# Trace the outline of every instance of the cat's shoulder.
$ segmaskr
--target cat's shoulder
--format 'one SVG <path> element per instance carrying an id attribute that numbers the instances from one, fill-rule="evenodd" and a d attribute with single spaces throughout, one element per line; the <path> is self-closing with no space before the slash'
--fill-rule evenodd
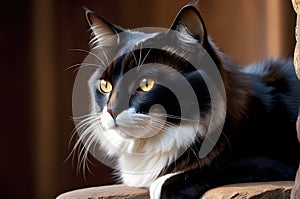
<path id="1" fill-rule="evenodd" d="M 258 62 L 250 65 L 240 70 L 243 72 L 254 78 L 267 85 L 270 85 L 277 82 L 277 83 L 281 81 L 293 81 L 297 82 L 298 80 L 295 72 L 294 65 L 292 59 L 282 59 L 278 60 L 267 60 Z"/>

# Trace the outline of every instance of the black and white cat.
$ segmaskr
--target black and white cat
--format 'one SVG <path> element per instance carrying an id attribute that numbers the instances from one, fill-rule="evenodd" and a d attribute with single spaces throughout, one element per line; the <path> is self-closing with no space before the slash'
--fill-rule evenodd
<path id="1" fill-rule="evenodd" d="M 146 32 L 126 30 L 111 24 L 91 11 L 87 11 L 87 17 L 93 33 L 93 54 L 99 58 L 99 65 L 89 81 L 89 86 L 91 97 L 91 117 L 84 122 L 91 126 L 83 129 L 83 142 L 96 141 L 99 153 L 115 161 L 117 173 L 121 182 L 133 187 L 148 187 L 151 199 L 166 198 L 199 198 L 205 191 L 218 186 L 233 183 L 265 181 L 293 180 L 299 160 L 299 150 L 296 132 L 296 121 L 299 104 L 299 83 L 291 61 L 265 61 L 243 68 L 238 67 L 215 47 L 208 36 L 203 20 L 195 6 L 189 5 L 181 9 L 169 31 Z M 209 73 L 209 67 L 215 67 L 222 78 L 226 96 L 220 95 L 218 99 L 212 97 L 208 79 L 213 79 Z M 213 147 L 204 157 L 199 152 L 211 126 L 216 129 L 223 126 L 221 133 Z M 209 55 L 215 66 L 204 66 L 205 55 Z M 184 92 L 188 89 L 194 90 L 192 96 Z M 180 93 L 184 93 L 179 99 Z"/>

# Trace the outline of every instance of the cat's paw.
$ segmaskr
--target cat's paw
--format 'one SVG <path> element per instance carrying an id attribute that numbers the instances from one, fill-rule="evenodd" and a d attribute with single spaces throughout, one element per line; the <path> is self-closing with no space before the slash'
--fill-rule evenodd
<path id="1" fill-rule="evenodd" d="M 171 178 L 173 176 L 179 174 L 177 173 L 171 173 L 160 177 L 153 182 L 150 187 L 150 199 L 160 199 L 161 197 L 161 193 L 162 187 L 167 179 Z"/>

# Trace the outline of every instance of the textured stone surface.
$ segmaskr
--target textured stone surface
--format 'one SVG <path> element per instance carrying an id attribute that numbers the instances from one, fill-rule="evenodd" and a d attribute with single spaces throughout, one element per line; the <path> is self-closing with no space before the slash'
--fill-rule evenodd
<path id="1" fill-rule="evenodd" d="M 205 195 L 201 198 L 204 199 L 289 199 L 290 197 L 291 190 L 294 183 L 292 182 L 269 182 L 267 183 L 249 183 L 243 184 L 229 185 L 213 189 L 204 194 Z"/>
<path id="2" fill-rule="evenodd" d="M 289 199 L 292 187 L 294 183 L 292 182 L 268 182 L 266 183 L 255 183 L 239 184 L 223 186 L 218 188 L 213 189 L 207 192 L 201 199 Z M 122 199 L 148 199 L 149 197 L 148 189 L 134 188 L 123 185 L 114 185 L 112 186 L 106 186 L 81 189 L 65 193 L 57 197 L 56 199 Z"/>
<path id="3" fill-rule="evenodd" d="M 300 77 L 300 46 L 300 30 L 299 32 L 300 24 L 300 0 L 292 0 L 293 5 L 296 12 L 298 16 L 297 16 L 296 33 L 296 37 L 297 43 L 296 45 L 294 57 L 297 74 L 300 80 Z"/>
<path id="4" fill-rule="evenodd" d="M 292 0 L 293 6 L 297 15 L 296 33 L 295 34 L 297 43 L 296 44 L 294 56 L 294 62 L 297 74 L 299 79 L 300 79 L 300 0 Z M 291 199 L 300 199 L 300 165 L 299 167 L 294 187 L 291 194 Z M 299 141 L 300 139 L 300 111 L 299 113 L 297 125 L 298 137 Z"/>
<path id="5" fill-rule="evenodd" d="M 300 199 L 300 165 L 299 167 L 295 181 L 295 182 L 291 195 L 291 199 Z M 299 113 L 297 124 L 298 138 L 300 141 L 300 111 Z"/>
<path id="6" fill-rule="evenodd" d="M 65 193 L 57 197 L 56 199 L 125 199 L 123 198 L 130 199 L 148 199 L 149 197 L 148 190 L 146 189 L 138 188 L 134 188 L 123 185 L 114 185 L 112 186 L 93 187 L 91 188 L 81 189 Z"/>
<path id="7" fill-rule="evenodd" d="M 300 199 L 300 168 L 297 173 L 297 175 L 294 186 L 292 190 L 291 197 L 291 199 Z"/>

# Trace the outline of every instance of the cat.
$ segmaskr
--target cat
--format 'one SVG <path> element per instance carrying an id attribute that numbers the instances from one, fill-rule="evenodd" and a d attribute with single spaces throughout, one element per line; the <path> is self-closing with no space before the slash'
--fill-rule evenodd
<path id="1" fill-rule="evenodd" d="M 139 30 L 127 30 L 109 23 L 90 10 L 86 11 L 87 19 L 92 31 L 93 37 L 91 41 L 93 56 L 97 57 L 99 62 L 88 82 L 91 100 L 90 111 L 91 117 L 84 121 L 91 128 L 82 125 L 77 128 L 82 131 L 82 143 L 94 142 L 95 154 L 114 162 L 117 175 L 121 182 L 130 186 L 150 188 L 150 199 L 167 198 L 199 198 L 209 189 L 228 184 L 236 183 L 268 181 L 293 180 L 299 163 L 299 149 L 296 131 L 296 121 L 300 99 L 299 94 L 299 81 L 296 76 L 293 64 L 290 60 L 272 60 L 264 61 L 242 68 L 238 66 L 220 51 L 208 36 L 204 21 L 196 7 L 188 4 L 180 10 L 170 28 L 165 31 L 143 32 Z M 215 77 L 210 77 L 210 69 L 215 68 L 223 82 L 215 81 Z M 206 140 L 211 140 L 212 144 L 205 153 L 199 153 Z M 217 138 L 207 139 L 216 132 Z"/>

